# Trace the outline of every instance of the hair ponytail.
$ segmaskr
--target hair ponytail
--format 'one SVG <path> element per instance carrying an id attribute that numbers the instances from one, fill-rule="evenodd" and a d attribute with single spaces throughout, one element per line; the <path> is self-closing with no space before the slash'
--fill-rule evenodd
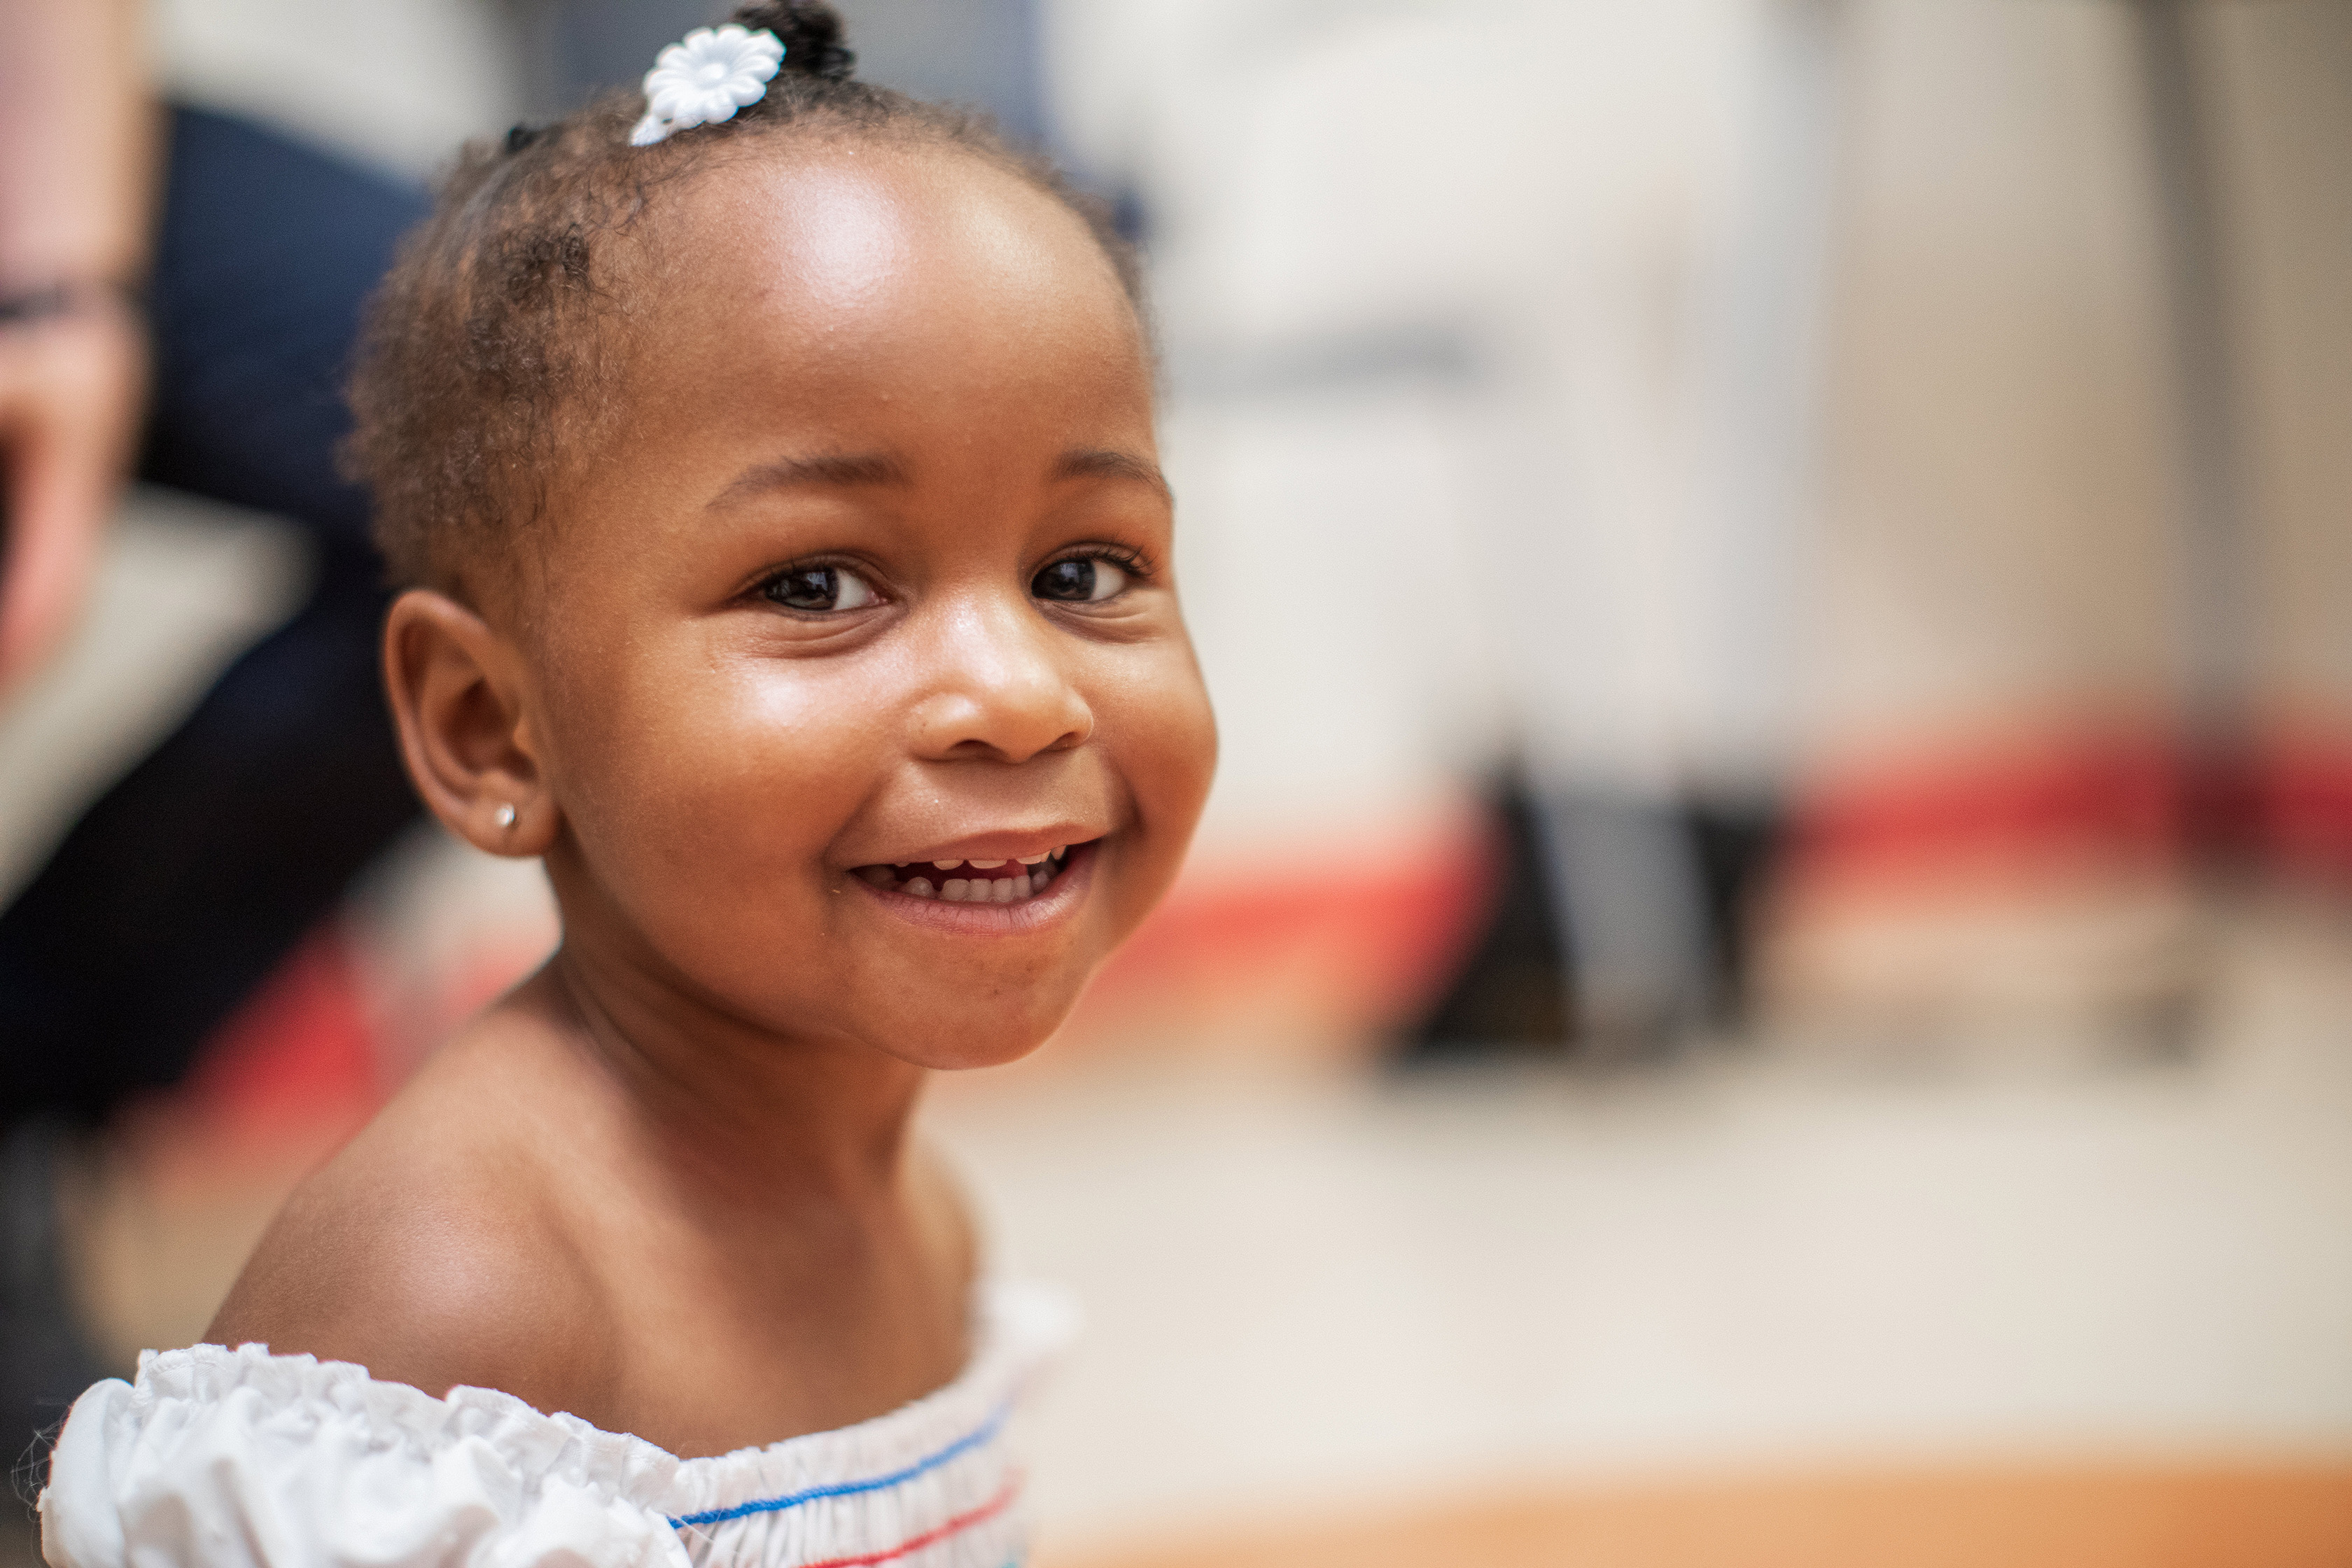
<path id="1" fill-rule="evenodd" d="M 843 43 L 844 23 L 834 6 L 820 0 L 766 0 L 740 6 L 730 20 L 751 30 L 765 29 L 772 32 L 786 49 L 780 68 L 839 83 L 852 79 L 856 56 Z"/>

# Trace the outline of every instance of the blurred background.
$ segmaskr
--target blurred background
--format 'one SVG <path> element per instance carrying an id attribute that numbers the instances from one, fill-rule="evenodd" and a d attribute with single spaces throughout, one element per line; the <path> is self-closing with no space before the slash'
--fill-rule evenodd
<path id="1" fill-rule="evenodd" d="M 1092 1324 L 1034 1434 L 1046 1564 L 2352 1563 L 2352 3 L 2288 0 L 841 0 L 867 79 L 985 106 L 1111 203 L 1150 260 L 1184 594 L 1225 737 L 1212 810 L 1179 889 L 1037 1059 L 940 1089 L 932 1121 L 971 1173 L 1005 1265 L 1074 1286 Z M 401 805 L 188 1037 L 101 1095 L 6 1086 L 7 1397 L 37 1412 L 65 1368 L 127 1370 L 139 1347 L 194 1341 L 278 1202 L 465 1014 L 533 966 L 554 937 L 538 871 L 464 850 Z M 639 77 L 661 44 L 717 16 L 700 0 L 153 0 L 147 39 L 163 92 L 414 185 L 457 144 Z M 25 901 L 72 829 L 243 660 L 318 611 L 341 568 L 297 520 L 151 484 L 131 492 L 74 643 L 0 712 L 0 897 Z M 236 926 L 260 893 L 186 877 L 124 885 L 92 930 Z M 347 809 L 333 787 L 272 812 L 288 833 Z M 163 798 L 152 831 L 177 846 L 210 830 Z M 92 994 L 146 999 L 148 975 L 103 970 Z"/>

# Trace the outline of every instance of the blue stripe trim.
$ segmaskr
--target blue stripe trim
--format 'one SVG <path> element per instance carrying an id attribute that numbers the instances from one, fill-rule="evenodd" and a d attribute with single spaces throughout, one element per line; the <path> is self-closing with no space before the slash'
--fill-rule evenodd
<path id="1" fill-rule="evenodd" d="M 1009 1405 L 1000 1406 L 981 1426 L 930 1455 L 897 1472 L 865 1480 L 835 1484 L 667 1520 L 674 1529 L 719 1524 L 761 1513 L 780 1512 L 814 1501 L 887 1489 L 919 1477 L 992 1440 L 1003 1425 L 1011 1410 Z"/>

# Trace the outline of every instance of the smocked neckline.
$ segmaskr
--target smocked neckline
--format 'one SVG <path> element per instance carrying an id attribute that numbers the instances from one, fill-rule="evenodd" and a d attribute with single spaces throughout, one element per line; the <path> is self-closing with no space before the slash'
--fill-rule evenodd
<path id="1" fill-rule="evenodd" d="M 430 1449 L 467 1436 L 497 1435 L 540 1452 L 544 1466 L 567 1468 L 558 1455 L 571 1450 L 615 1491 L 648 1507 L 716 1494 L 750 1471 L 771 1472 L 802 1460 L 811 1471 L 830 1468 L 828 1458 L 982 1421 L 1006 1400 L 1034 1353 L 1070 1336 L 1076 1314 L 1058 1292 L 1021 1283 L 984 1279 L 972 1288 L 971 1347 L 961 1370 L 947 1383 L 890 1410 L 851 1425 L 795 1435 L 718 1454 L 686 1458 L 633 1434 L 609 1431 L 569 1412 L 546 1413 L 507 1391 L 460 1384 L 440 1397 L 413 1384 L 374 1378 L 361 1363 L 320 1360 L 308 1352 L 278 1355 L 258 1342 L 230 1347 L 212 1343 L 142 1353 L 132 1394 L 137 1401 L 220 1399 L 239 1389 L 253 1389 L 274 1409 L 296 1410 L 315 1400 L 347 1408 L 355 1399 L 373 1415 L 395 1419 L 404 1435 Z"/>

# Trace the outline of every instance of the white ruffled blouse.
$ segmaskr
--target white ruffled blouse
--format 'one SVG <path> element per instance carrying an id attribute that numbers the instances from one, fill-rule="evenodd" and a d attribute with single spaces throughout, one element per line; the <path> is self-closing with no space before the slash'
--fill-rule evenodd
<path id="1" fill-rule="evenodd" d="M 637 1437 L 604 1432 L 571 1415 L 544 1415 L 510 1394 L 462 1386 L 437 1399 L 411 1385 L 373 1381 L 362 1366 L 211 1345 L 142 1354 L 134 1384 L 108 1379 L 79 1397 L 59 1436 L 41 1505 L 45 1556 L 53 1568 L 1002 1568 L 1023 1562 L 1022 1476 L 1008 1447 L 1007 1421 L 1035 1372 L 1070 1336 L 1076 1314 L 1057 1291 L 997 1281 L 976 1293 L 973 1355 L 955 1382 L 911 1405 L 859 1425 L 710 1458 L 682 1459 Z"/>

